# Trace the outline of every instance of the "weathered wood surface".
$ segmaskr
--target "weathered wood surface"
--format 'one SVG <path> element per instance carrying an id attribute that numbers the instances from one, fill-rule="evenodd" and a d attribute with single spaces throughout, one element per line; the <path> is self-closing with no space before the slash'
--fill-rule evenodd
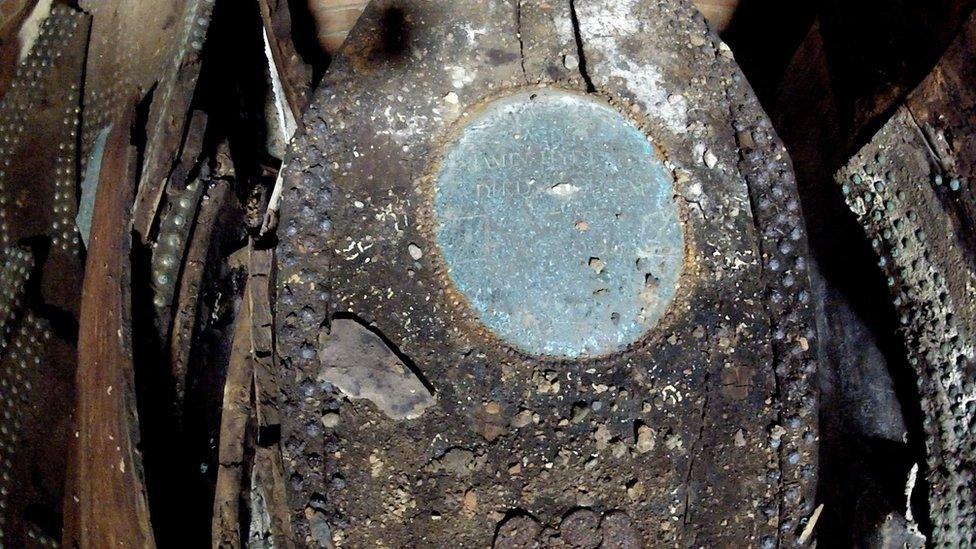
<path id="1" fill-rule="evenodd" d="M 83 287 L 79 334 L 77 379 L 78 393 L 76 408 L 77 433 L 73 455 L 73 492 L 66 497 L 64 545 L 86 547 L 155 547 L 139 447 L 139 421 L 137 412 L 132 348 L 131 245 L 130 225 L 136 151 L 129 145 L 130 125 L 124 121 L 115 125 L 109 137 L 102 164 Z M 135 104 L 129 102 L 129 121 L 134 114 Z"/>
<path id="2" fill-rule="evenodd" d="M 321 46 L 328 54 L 333 55 L 338 51 L 349 32 L 354 26 L 369 0 L 309 0 L 309 10 L 315 20 L 318 39 Z"/>
<path id="3" fill-rule="evenodd" d="M 214 547 L 238 547 L 254 543 L 260 544 L 271 543 L 276 547 L 293 547 L 290 520 L 285 501 L 284 474 L 278 437 L 277 388 L 275 380 L 270 292 L 273 251 L 265 249 L 255 249 L 252 242 L 246 250 L 248 265 L 248 279 L 235 321 L 233 341 L 225 383 L 220 429 L 218 474 L 215 494 L 212 535 Z M 249 505 L 251 512 L 249 524 L 243 522 L 239 511 L 243 505 Z M 241 532 L 248 532 L 248 539 L 241 539 Z"/>
<path id="4" fill-rule="evenodd" d="M 274 327 L 272 295 L 274 254 L 272 249 L 255 249 L 253 242 L 249 250 L 250 260 L 249 270 L 248 301 L 251 330 L 251 344 L 253 364 L 255 409 L 258 429 L 257 436 L 258 445 L 266 446 L 270 444 L 277 446 L 280 429 L 280 421 L 278 409 L 279 389 L 276 381 L 277 359 L 274 353 Z"/>
<path id="5" fill-rule="evenodd" d="M 289 117 L 290 123 L 297 121 L 308 102 L 313 85 L 313 67 L 299 55 L 294 38 L 296 36 L 295 25 L 308 24 L 307 20 L 296 23 L 295 19 L 306 16 L 300 11 L 295 11 L 289 2 L 278 0 L 258 0 L 265 36 L 266 57 L 270 54 L 269 63 L 269 75 L 272 81 L 272 93 L 284 95 L 274 99 L 280 108 L 287 108 L 289 112 L 279 114 Z M 290 134 L 284 140 L 290 139 Z"/>
<path id="6" fill-rule="evenodd" d="M 976 131 L 976 94 L 973 90 L 973 82 L 976 77 L 976 59 L 972 53 L 976 44 L 976 20 L 971 19 L 963 28 L 932 73 L 906 98 L 904 105 L 930 150 L 930 159 L 934 164 L 933 168 L 943 174 L 943 185 L 958 194 L 946 193 L 936 194 L 959 247 L 966 256 L 969 265 L 976 266 L 976 197 L 974 193 L 976 178 L 976 153 L 972 146 Z M 949 188 L 958 183 L 958 189 Z"/>
<path id="7" fill-rule="evenodd" d="M 740 3 L 740 0 L 693 0 L 694 4 L 701 12 L 715 31 L 721 33 L 728 28 Z"/>
<path id="8" fill-rule="evenodd" d="M 233 341 L 225 384 L 220 426 L 218 471 L 214 505 L 212 534 L 214 547 L 242 547 L 240 534 L 242 525 L 239 511 L 243 502 L 242 486 L 247 467 L 245 456 L 247 431 L 253 409 L 251 394 L 253 383 L 253 358 L 251 354 L 250 297 L 246 292 L 235 322 Z"/>
<path id="9" fill-rule="evenodd" d="M 310 14 L 314 17 L 320 45 L 329 55 L 334 55 L 338 51 L 349 32 L 354 26 L 368 2 L 367 0 L 308 0 Z M 712 28 L 721 33 L 729 26 L 741 0 L 693 0 L 694 5 L 698 8 L 708 21 Z"/>
<path id="10" fill-rule="evenodd" d="M 276 444 L 268 446 L 256 446 L 251 473 L 252 526 L 250 530 L 252 545 L 269 544 L 274 547 L 286 548 L 303 546 L 294 540 L 287 504 L 286 480 L 280 446 Z M 258 523 L 257 518 L 258 514 L 265 523 Z"/>

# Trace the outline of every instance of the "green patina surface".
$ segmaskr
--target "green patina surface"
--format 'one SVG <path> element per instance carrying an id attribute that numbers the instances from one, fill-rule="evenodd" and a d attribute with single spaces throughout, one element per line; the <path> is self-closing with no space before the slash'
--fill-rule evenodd
<path id="1" fill-rule="evenodd" d="M 625 349 L 655 325 L 673 299 L 684 260 L 683 233 L 673 195 L 673 179 L 647 138 L 634 124 L 604 102 L 572 93 L 554 90 L 517 93 L 491 103 L 464 126 L 455 142 L 450 144 L 437 177 L 434 203 L 437 237 L 451 279 L 485 325 L 507 343 L 530 354 L 563 357 L 598 356 Z"/>

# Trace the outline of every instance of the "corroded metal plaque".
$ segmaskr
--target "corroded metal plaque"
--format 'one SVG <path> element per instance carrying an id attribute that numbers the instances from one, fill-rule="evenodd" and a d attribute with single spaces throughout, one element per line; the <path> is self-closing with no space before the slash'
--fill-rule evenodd
<path id="1" fill-rule="evenodd" d="M 466 123 L 445 155 L 436 178 L 434 205 L 436 239 L 453 283 L 484 324 L 507 343 L 531 354 L 570 357 L 601 355 L 621 349 L 634 342 L 658 321 L 673 298 L 683 260 L 683 236 L 674 199 L 673 180 L 646 136 L 629 120 L 601 100 L 558 90 L 521 92 L 492 102 Z"/>

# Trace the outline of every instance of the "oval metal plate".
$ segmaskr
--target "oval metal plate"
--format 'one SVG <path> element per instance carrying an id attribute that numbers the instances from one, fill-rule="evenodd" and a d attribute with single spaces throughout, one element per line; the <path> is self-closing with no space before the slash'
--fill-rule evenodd
<path id="1" fill-rule="evenodd" d="M 639 339 L 660 320 L 674 296 L 684 260 L 684 236 L 673 194 L 673 179 L 650 142 L 635 124 L 606 103 L 590 97 L 561 90 L 535 90 L 516 93 L 490 103 L 465 124 L 447 150 L 435 179 L 434 210 L 436 238 L 451 280 L 484 325 L 506 343 L 530 354 L 566 358 L 604 355 L 622 350 Z"/>

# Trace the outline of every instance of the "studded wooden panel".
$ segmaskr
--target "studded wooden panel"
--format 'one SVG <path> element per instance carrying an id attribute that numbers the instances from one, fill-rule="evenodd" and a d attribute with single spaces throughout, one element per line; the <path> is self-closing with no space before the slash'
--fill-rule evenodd
<path id="1" fill-rule="evenodd" d="M 976 541 L 976 510 L 973 491 L 976 466 L 976 440 L 973 435 L 976 424 L 976 320 L 976 239 L 973 232 L 976 213 L 976 157 L 971 146 L 976 135 L 976 96 L 967 77 L 976 71 L 972 53 L 976 40 L 976 18 L 971 18 L 932 73 L 899 105 L 891 118 L 836 176 L 847 203 L 865 229 L 885 274 L 899 318 L 909 361 L 916 373 L 926 439 L 927 469 L 923 469 L 927 483 L 934 545 L 947 547 L 970 546 Z"/>
<path id="2" fill-rule="evenodd" d="M 57 512 L 59 508 L 54 500 L 45 501 L 44 488 L 61 488 L 57 480 L 50 477 L 37 479 L 32 471 L 37 465 L 36 460 L 51 459 L 52 453 L 41 445 L 51 444 L 51 440 L 41 440 L 28 429 L 43 427 L 43 406 L 58 406 L 60 399 L 42 399 L 38 396 L 49 384 L 44 375 L 49 363 L 44 350 L 52 337 L 48 324 L 27 311 L 5 346 L 4 355 L 0 362 L 0 389 L 3 395 L 0 399 L 0 543 L 15 547 L 25 543 L 31 528 L 41 529 L 42 525 L 29 521 L 38 519 L 30 516 L 30 508 L 42 502 L 48 514 Z M 49 532 L 44 535 L 57 536 L 56 532 Z M 63 466 L 63 458 L 55 461 Z M 49 528 L 56 523 L 42 526 Z"/>
<path id="3" fill-rule="evenodd" d="M 297 541 L 351 545 L 517 546 L 518 536 L 494 537 L 523 521 L 527 543 L 569 542 L 580 523 L 601 524 L 628 517 L 646 546 L 777 546 L 795 542 L 813 511 L 817 476 L 816 360 L 803 222 L 789 158 L 727 48 L 704 24 L 690 2 L 592 0 L 499 2 L 382 0 L 371 2 L 341 50 L 308 112 L 286 171 L 280 231 L 278 316 L 283 389 L 282 442 Z M 531 97 L 540 88 L 567 90 L 610 105 L 639 128 L 664 157 L 685 240 L 685 261 L 676 297 L 659 323 L 621 352 L 570 359 L 529 352 L 506 344 L 471 311 L 438 239 L 444 219 L 437 217 L 434 179 L 457 136 L 500 98 Z M 540 216 L 555 212 L 546 192 L 585 186 L 586 169 L 617 171 L 628 159 L 610 154 L 606 163 L 577 170 L 580 159 L 569 154 L 548 175 L 532 192 L 518 192 L 508 198 L 533 200 Z M 334 361 L 346 337 L 374 349 L 388 341 L 390 378 L 356 386 Z M 541 156 L 527 137 L 524 157 L 485 142 L 474 158 L 506 169 L 519 160 Z M 569 108 L 553 142 L 611 151 L 603 134 L 578 143 L 575 113 Z M 385 393 L 376 387 L 409 371 L 428 383 L 434 397 L 404 403 L 400 399 L 426 394 L 419 381 Z M 508 289 L 524 302 L 547 297 L 536 279 Z M 573 245 L 541 250 L 520 261 L 546 263 Z M 457 203 L 459 215 L 483 216 L 475 197 Z M 539 239 L 515 230 L 509 246 L 534 247 Z M 576 254 L 581 274 L 594 269 L 585 255 Z M 361 338 L 349 338 L 349 322 L 359 322 Z M 527 132 L 513 130 L 503 138 L 521 141 Z"/>
<path id="4" fill-rule="evenodd" d="M 21 30 L 38 3 L 38 0 L 8 0 L 0 4 L 0 97 L 7 90 L 19 63 L 22 50 L 22 42 L 20 38 Z"/>
<path id="5" fill-rule="evenodd" d="M 8 499 L 0 506 L 0 528 L 9 546 L 20 546 L 30 538 L 35 544 L 59 538 L 59 515 L 64 487 L 65 459 L 70 432 L 73 385 L 77 317 L 82 273 L 79 236 L 75 226 L 77 174 L 77 138 L 81 81 L 90 18 L 66 7 L 56 7 L 44 22 L 32 51 L 19 66 L 10 87 L 0 104 L 0 241 L 4 247 L 6 266 L 0 278 L 3 296 L 4 340 L 0 370 L 5 396 L 1 431 L 5 432 L 3 487 Z M 11 297 L 19 292 L 24 298 L 17 303 Z M 25 286 L 22 274 L 31 270 Z"/>

